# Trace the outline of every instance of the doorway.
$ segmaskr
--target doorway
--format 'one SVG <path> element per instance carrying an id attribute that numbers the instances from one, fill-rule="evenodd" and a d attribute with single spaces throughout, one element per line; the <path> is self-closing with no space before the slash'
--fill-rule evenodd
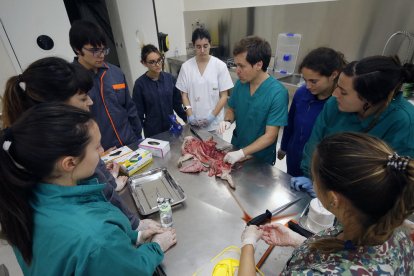
<path id="1" fill-rule="evenodd" d="M 75 21 L 81 19 L 90 21 L 98 25 L 104 31 L 106 38 L 107 45 L 106 46 L 110 48 L 109 54 L 105 58 L 106 61 L 119 67 L 120 67 L 120 64 L 118 56 L 117 49 L 115 46 L 115 41 L 111 26 L 107 8 L 105 0 L 63 0 L 65 5 L 66 10 L 71 24 Z"/>

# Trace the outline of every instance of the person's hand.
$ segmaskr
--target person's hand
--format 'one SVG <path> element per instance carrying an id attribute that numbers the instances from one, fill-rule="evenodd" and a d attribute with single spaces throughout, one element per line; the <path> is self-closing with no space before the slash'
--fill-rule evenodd
<path id="1" fill-rule="evenodd" d="M 152 242 L 154 242 L 158 243 L 163 251 L 164 252 L 165 252 L 178 241 L 176 239 L 176 234 L 175 229 L 169 228 L 165 230 L 163 231 L 165 232 L 158 234 L 154 235 L 152 239 Z"/>
<path id="2" fill-rule="evenodd" d="M 312 197 L 316 197 L 316 194 L 313 189 L 313 185 L 312 181 L 309 178 L 301 176 L 299 177 L 292 177 L 291 180 L 291 188 L 297 191 L 305 191 Z"/>
<path id="3" fill-rule="evenodd" d="M 150 229 L 139 231 L 138 230 L 138 235 L 136 243 L 137 245 L 140 244 L 144 243 L 147 241 L 148 241 L 154 236 L 158 234 L 158 235 L 164 233 L 164 230 L 161 228 L 157 228 L 159 229 L 152 228 L 154 229 Z"/>
<path id="4" fill-rule="evenodd" d="M 216 118 L 216 116 L 211 113 L 210 112 L 206 119 L 208 122 L 208 124 L 211 124 Z"/>
<path id="5" fill-rule="evenodd" d="M 303 243 L 306 239 L 306 238 L 293 231 L 287 227 L 283 225 L 278 223 L 272 224 L 267 224 L 260 227 L 263 231 L 262 235 L 262 239 L 269 245 L 282 246 L 291 246 L 296 247 Z"/>
<path id="6" fill-rule="evenodd" d="M 154 220 L 150 219 L 142 219 L 144 220 L 140 220 L 137 230 L 140 231 L 150 229 L 160 229 L 162 228 L 160 223 Z"/>
<path id="7" fill-rule="evenodd" d="M 229 121 L 221 121 L 219 124 L 218 129 L 217 127 L 216 131 L 218 134 L 222 134 L 227 130 L 230 128 L 231 124 Z"/>
<path id="8" fill-rule="evenodd" d="M 118 192 L 122 190 L 125 186 L 127 182 L 128 178 L 128 176 L 118 176 L 117 178 L 116 176 L 115 182 L 116 180 L 116 185 L 117 185 L 115 189 L 116 192 Z"/>
<path id="9" fill-rule="evenodd" d="M 199 119 L 198 121 L 196 117 L 195 116 L 195 115 L 190 115 L 187 119 L 188 123 L 191 125 L 195 126 L 199 126 Z"/>
<path id="10" fill-rule="evenodd" d="M 242 247 L 247 244 L 251 244 L 255 248 L 258 241 L 261 238 L 262 234 L 262 230 L 258 228 L 258 227 L 254 225 L 250 225 L 245 228 L 242 234 L 241 239 L 242 243 Z"/>
<path id="11" fill-rule="evenodd" d="M 114 178 L 117 178 L 119 174 L 119 171 L 120 167 L 118 163 L 114 162 L 109 162 L 111 163 L 106 164 L 106 169 L 111 173 Z"/>
<path id="12" fill-rule="evenodd" d="M 245 157 L 245 155 L 242 149 L 239 149 L 241 150 L 229 152 L 224 156 L 223 161 L 228 163 L 233 164 L 237 162 L 243 158 Z"/>
<path id="13" fill-rule="evenodd" d="M 215 116 L 211 113 L 205 118 L 203 118 L 198 121 L 200 127 L 205 127 L 209 126 L 215 119 L 217 117 Z"/>
<path id="14" fill-rule="evenodd" d="M 286 152 L 280 149 L 279 149 L 277 153 L 277 157 L 280 161 L 281 160 L 286 156 Z"/>

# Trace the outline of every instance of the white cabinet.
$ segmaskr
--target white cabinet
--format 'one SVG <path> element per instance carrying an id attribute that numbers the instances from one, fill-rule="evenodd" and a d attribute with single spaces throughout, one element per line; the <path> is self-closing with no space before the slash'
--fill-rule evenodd
<path id="1" fill-rule="evenodd" d="M 31 63 L 36 60 L 48 56 L 58 56 L 71 61 L 74 55 L 70 47 L 68 36 L 70 25 L 63 1 L 49 0 L 1 0 L 0 7 L 0 17 L 2 25 L 0 32 L 0 55 L 1 59 L 0 74 L 0 95 L 4 94 L 4 86 L 7 79 L 11 76 L 21 72 Z M 49 50 L 45 50 L 39 47 L 38 40 L 40 35 L 45 35 L 49 37 L 53 40 L 53 47 Z M 42 45 L 45 41 L 40 39 L 39 43 Z M 46 46 L 52 45 L 46 41 Z"/>

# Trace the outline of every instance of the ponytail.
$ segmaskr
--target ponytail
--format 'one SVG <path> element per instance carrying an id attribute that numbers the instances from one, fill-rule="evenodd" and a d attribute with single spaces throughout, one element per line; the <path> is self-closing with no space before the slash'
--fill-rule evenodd
<path id="1" fill-rule="evenodd" d="M 397 199 L 393 207 L 383 216 L 375 223 L 368 227 L 368 228 L 362 237 L 360 243 L 363 244 L 378 244 L 390 237 L 394 229 L 400 226 L 407 217 L 414 213 L 414 161 L 410 160 L 405 170 L 400 172 L 395 172 L 401 174 L 405 174 L 404 178 L 406 179 L 405 183 L 400 195 Z M 399 183 L 394 183 L 394 185 L 399 185 Z"/>
<path id="2" fill-rule="evenodd" d="M 0 149 L 0 215 L 1 229 L 2 233 L 8 242 L 19 249 L 25 261 L 29 264 L 32 258 L 33 215 L 33 211 L 29 203 L 31 196 L 31 189 L 36 182 L 26 170 L 19 168 L 11 158 L 13 152 L 14 146 L 12 141 L 8 152 L 4 149 L 5 143 L 10 142 L 5 140 L 6 136 L 2 133 L 0 140 L 0 145 L 3 145 Z"/>
<path id="3" fill-rule="evenodd" d="M 3 127 L 10 127 L 21 115 L 24 111 L 37 104 L 45 102 L 65 102 L 81 91 L 85 93 L 91 89 L 93 85 L 93 80 L 90 72 L 80 65 L 70 63 L 63 59 L 55 57 L 47 57 L 34 62 L 20 75 L 12 77 L 6 82 L 6 89 L 3 98 Z"/>
<path id="4" fill-rule="evenodd" d="M 23 81 L 23 75 L 16 76 L 10 77 L 6 83 L 6 87 L 5 92 L 3 98 L 3 127 L 10 127 L 12 123 L 16 121 L 19 116 L 27 109 L 31 106 L 31 100 L 29 99 L 20 85 Z"/>
<path id="5" fill-rule="evenodd" d="M 325 138 L 318 146 L 313 159 L 312 167 L 315 181 L 321 190 L 336 191 L 349 200 L 358 212 L 351 215 L 357 216 L 361 222 L 360 235 L 351 241 L 344 241 L 333 237 L 321 238 L 310 243 L 311 250 L 318 250 L 325 253 L 335 252 L 346 249 L 351 249 L 355 246 L 380 245 L 390 238 L 397 227 L 401 226 L 405 219 L 414 213 L 414 161 L 408 157 L 401 157 L 394 153 L 391 148 L 379 139 L 362 133 L 342 133 Z"/>
<path id="6" fill-rule="evenodd" d="M 85 155 L 85 150 L 90 140 L 89 125 L 92 119 L 89 112 L 67 105 L 54 103 L 46 104 L 37 104 L 27 111 L 9 128 L 3 130 L 0 134 L 0 221 L 2 234 L 10 244 L 18 249 L 26 262 L 30 264 L 32 257 L 33 235 L 34 222 L 33 217 L 33 210 L 30 204 L 33 194 L 33 189 L 36 184 L 53 174 L 57 160 L 63 156 L 73 156 L 81 158 Z"/>

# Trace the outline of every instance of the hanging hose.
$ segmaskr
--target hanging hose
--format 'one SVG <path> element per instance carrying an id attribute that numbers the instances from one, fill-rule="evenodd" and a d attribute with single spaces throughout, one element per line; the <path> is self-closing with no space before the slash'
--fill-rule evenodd
<path id="1" fill-rule="evenodd" d="M 406 63 L 411 63 L 413 62 L 414 52 L 414 35 L 411 33 L 407 31 L 397 31 L 389 37 L 385 45 L 383 50 L 382 55 L 388 55 L 391 53 L 386 53 L 391 42 L 399 36 L 404 36 L 408 44 L 406 48 L 405 55 L 403 56 L 399 56 L 400 60 L 403 64 Z M 401 47 L 403 43 L 401 42 L 399 46 L 400 47 Z"/>

